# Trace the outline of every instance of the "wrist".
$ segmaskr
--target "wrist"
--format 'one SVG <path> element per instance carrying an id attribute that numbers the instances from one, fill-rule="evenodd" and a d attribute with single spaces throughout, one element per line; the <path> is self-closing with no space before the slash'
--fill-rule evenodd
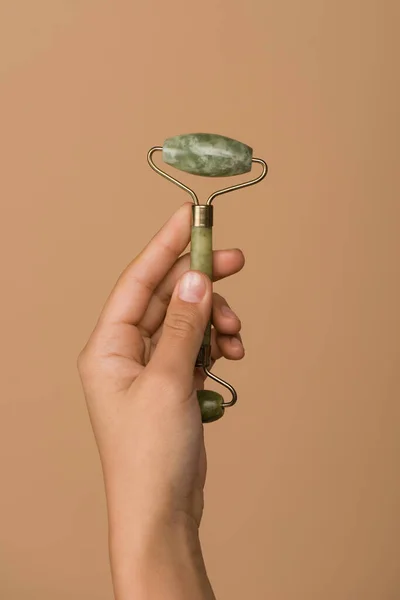
<path id="1" fill-rule="evenodd" d="M 124 524 L 110 523 L 110 549 L 116 600 L 129 600 L 133 597 L 143 600 L 158 598 L 165 600 L 180 600 L 189 597 L 194 600 L 213 599 L 214 597 L 206 574 L 197 527 L 194 521 L 184 515 L 177 515 L 173 517 L 151 520 L 137 520 L 134 531 L 124 528 Z"/>

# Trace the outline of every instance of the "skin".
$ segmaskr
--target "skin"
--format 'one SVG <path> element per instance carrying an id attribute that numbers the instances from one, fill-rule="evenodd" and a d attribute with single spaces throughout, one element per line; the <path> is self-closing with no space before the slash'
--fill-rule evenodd
<path id="1" fill-rule="evenodd" d="M 210 279 L 201 273 L 189 271 L 189 255 L 180 256 L 190 240 L 191 218 L 190 204 L 184 204 L 171 218 L 121 275 L 106 303 L 95 328 L 77 362 L 103 470 L 108 511 L 110 557 L 116 599 L 211 600 L 215 599 L 205 568 L 198 533 L 203 511 L 206 464 L 203 429 L 195 390 L 203 388 L 203 376 L 193 368 L 211 310 L 213 315 L 212 351 L 213 361 L 222 357 L 238 361 L 245 355 L 240 335 L 241 321 L 229 308 L 223 297 L 212 292 Z M 238 249 L 213 252 L 214 281 L 240 272 L 244 264 L 243 254 Z"/>

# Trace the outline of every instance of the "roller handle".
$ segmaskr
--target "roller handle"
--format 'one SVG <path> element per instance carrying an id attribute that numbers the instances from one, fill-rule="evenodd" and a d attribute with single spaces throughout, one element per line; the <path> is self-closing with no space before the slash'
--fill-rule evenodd
<path id="1" fill-rule="evenodd" d="M 190 266 L 191 270 L 199 271 L 207 275 L 212 282 L 213 276 L 213 258 L 212 239 L 213 209 L 212 205 L 193 205 L 193 220 L 191 234 L 191 257 Z M 202 416 L 202 421 L 206 423 L 217 420 L 223 416 L 224 412 L 223 401 L 223 397 L 215 391 L 199 390 L 197 394 Z M 202 344 L 196 362 L 196 367 L 205 368 L 209 368 L 211 364 L 211 319 L 205 330 Z"/>
<path id="2" fill-rule="evenodd" d="M 212 239 L 212 226 L 200 226 L 193 224 L 191 234 L 191 259 L 190 266 L 191 270 L 199 271 L 207 275 L 212 282 L 213 274 L 213 262 Z M 201 367 L 209 367 L 211 358 L 211 320 L 207 326 L 205 331 L 202 345 L 197 360 L 196 366 Z"/>

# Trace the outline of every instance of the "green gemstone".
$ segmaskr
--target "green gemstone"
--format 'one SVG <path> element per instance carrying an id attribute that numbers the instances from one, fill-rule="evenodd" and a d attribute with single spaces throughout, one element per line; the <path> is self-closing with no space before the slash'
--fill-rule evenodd
<path id="1" fill-rule="evenodd" d="M 222 405 L 224 401 L 223 397 L 216 392 L 209 390 L 198 390 L 197 393 L 198 400 L 200 407 L 202 419 L 202 423 L 209 423 L 217 420 L 221 418 L 224 414 L 225 409 Z"/>
<path id="2" fill-rule="evenodd" d="M 191 262 L 190 266 L 191 270 L 200 271 L 208 276 L 212 281 L 213 273 L 212 233 L 212 229 L 204 227 L 192 227 L 191 240 Z M 211 342 L 211 324 L 210 322 L 206 329 L 203 343 L 208 346 Z"/>
<path id="3" fill-rule="evenodd" d="M 224 136 L 213 134 L 198 133 L 180 135 L 169 138 L 163 144 L 163 159 L 165 163 L 183 171 L 196 175 L 212 177 L 221 177 L 237 175 L 247 173 L 251 170 L 253 153 L 252 148 L 240 142 Z"/>
<path id="4" fill-rule="evenodd" d="M 190 267 L 192 270 L 196 270 L 206 274 L 211 280 L 213 276 L 213 262 L 212 239 L 212 229 L 208 227 L 192 227 L 191 236 L 191 262 Z"/>

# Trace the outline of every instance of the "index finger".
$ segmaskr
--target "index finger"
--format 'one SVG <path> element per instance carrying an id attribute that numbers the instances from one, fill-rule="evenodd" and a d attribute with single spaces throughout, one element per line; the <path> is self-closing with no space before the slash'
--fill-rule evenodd
<path id="1" fill-rule="evenodd" d="M 104 307 L 100 318 L 100 322 L 121 323 L 135 325 L 141 320 L 151 299 L 154 291 L 164 278 L 187 246 L 190 240 L 191 220 L 191 203 L 184 203 L 172 216 L 158 232 L 140 254 L 128 265 L 119 278 Z"/>

